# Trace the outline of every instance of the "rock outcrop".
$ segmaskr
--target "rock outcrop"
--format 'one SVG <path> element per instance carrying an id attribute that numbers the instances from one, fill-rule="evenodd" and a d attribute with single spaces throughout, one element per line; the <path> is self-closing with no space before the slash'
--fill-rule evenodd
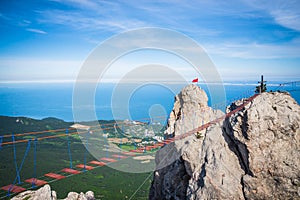
<path id="1" fill-rule="evenodd" d="M 47 200 L 56 200 L 57 198 L 56 192 L 51 190 L 50 185 L 46 184 L 48 185 L 46 185 L 35 191 L 31 190 L 30 190 L 23 192 L 12 198 L 12 200 L 25 200 L 23 199 L 32 200 L 38 200 L 42 199 Z"/>
<path id="2" fill-rule="evenodd" d="M 247 105 L 244 109 L 227 119 L 224 124 L 226 132 L 230 139 L 229 143 L 233 148 L 235 153 L 240 160 L 241 166 L 245 172 L 242 178 L 243 191 L 246 199 L 300 199 L 300 107 L 296 102 L 288 93 L 264 93 L 255 98 L 251 104 Z M 228 112 L 233 109 L 243 102 L 237 101 L 227 108 Z"/>
<path id="3" fill-rule="evenodd" d="M 11 199 L 12 200 L 25 200 L 23 199 L 30 200 L 57 200 L 57 197 L 56 192 L 51 190 L 50 185 L 46 184 L 48 185 L 46 185 L 35 191 L 31 190 L 26 191 L 19 194 Z M 63 200 L 95 200 L 94 195 L 95 194 L 91 191 L 89 191 L 84 194 L 82 192 L 79 194 L 75 192 L 70 192 L 66 198 Z"/>
<path id="4" fill-rule="evenodd" d="M 296 199 L 300 198 L 300 153 L 299 125 L 300 119 L 300 107 L 287 93 L 262 93 L 240 111 L 220 122 L 212 125 L 198 133 L 167 145 L 157 152 L 156 157 L 157 168 L 154 174 L 149 196 L 150 200 L 161 199 Z M 207 105 L 207 94 L 196 85 L 188 85 L 175 98 L 175 103 L 168 122 L 168 127 L 165 133 L 166 137 L 176 137 L 196 128 L 225 114 L 218 110 L 214 110 Z M 245 101 L 241 100 L 234 103 L 227 108 L 227 112 L 231 112 Z"/>

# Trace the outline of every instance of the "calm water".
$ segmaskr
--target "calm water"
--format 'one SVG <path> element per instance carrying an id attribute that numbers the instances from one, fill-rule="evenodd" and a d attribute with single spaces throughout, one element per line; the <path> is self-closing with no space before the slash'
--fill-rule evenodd
<path id="1" fill-rule="evenodd" d="M 174 98 L 174 94 L 178 93 L 184 85 L 171 85 L 172 91 L 165 86 L 157 85 L 145 85 L 133 90 L 124 85 L 119 87 L 118 91 L 114 91 L 115 85 L 111 84 L 103 84 L 97 88 L 95 95 L 95 106 L 97 118 L 106 120 L 113 119 L 123 119 L 130 118 L 134 120 L 141 120 L 145 118 L 154 117 L 162 115 L 168 115 L 173 106 Z M 73 84 L 5 84 L 0 86 L 0 115 L 11 116 L 25 116 L 40 119 L 48 117 L 54 117 L 62 119 L 66 121 L 73 121 L 72 102 Z M 226 97 L 227 103 L 240 98 L 250 96 L 254 94 L 255 85 L 243 84 L 225 84 Z M 291 91 L 291 95 L 300 103 L 300 91 Z M 220 110 L 225 108 L 225 103 L 220 99 L 217 106 Z M 278 86 L 268 86 L 268 89 L 276 90 Z M 86 105 L 81 109 L 92 109 L 90 105 Z M 209 91 L 205 85 L 200 85 L 204 90 Z M 286 87 L 283 89 L 293 90 L 293 87 Z M 125 97 L 129 90 L 130 96 Z M 129 108 L 124 110 L 124 106 Z"/>

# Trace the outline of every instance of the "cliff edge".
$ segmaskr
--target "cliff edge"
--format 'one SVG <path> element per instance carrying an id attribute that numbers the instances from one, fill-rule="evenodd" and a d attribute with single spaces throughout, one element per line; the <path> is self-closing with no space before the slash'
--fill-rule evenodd
<path id="1" fill-rule="evenodd" d="M 156 169 L 154 173 L 149 196 L 150 200 L 159 199 L 300 199 L 300 127 L 300 107 L 288 93 L 276 93 L 264 93 L 259 95 L 242 109 L 221 121 L 195 134 L 167 145 L 158 151 L 156 155 Z M 207 105 L 208 98 L 204 91 L 195 85 L 187 85 L 175 98 L 175 103 L 168 122 L 168 127 L 165 133 L 166 137 L 176 137 L 196 128 L 226 114 L 218 110 L 214 110 Z M 235 102 L 226 108 L 228 113 L 234 110 L 245 102 L 244 99 Z"/>

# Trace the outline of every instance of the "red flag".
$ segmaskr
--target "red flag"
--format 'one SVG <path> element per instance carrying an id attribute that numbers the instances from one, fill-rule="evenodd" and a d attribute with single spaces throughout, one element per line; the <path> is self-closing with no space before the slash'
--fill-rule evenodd
<path id="1" fill-rule="evenodd" d="M 196 78 L 192 80 L 192 83 L 197 83 L 198 82 L 198 78 Z"/>

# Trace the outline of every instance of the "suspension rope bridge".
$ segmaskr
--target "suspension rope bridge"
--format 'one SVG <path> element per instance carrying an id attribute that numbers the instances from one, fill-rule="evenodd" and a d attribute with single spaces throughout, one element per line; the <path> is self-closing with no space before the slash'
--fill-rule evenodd
<path id="1" fill-rule="evenodd" d="M 92 131 L 103 130 L 113 130 L 117 127 L 115 125 L 122 126 L 122 132 L 125 126 L 133 126 L 123 121 L 116 123 L 109 123 L 98 125 L 93 126 L 89 126 L 89 130 L 85 131 L 79 131 L 75 128 L 67 128 L 50 130 L 31 132 L 22 133 L 14 134 L 6 134 L 1 136 L 0 145 L 1 148 L 9 146 L 12 146 L 13 150 L 14 163 L 16 171 L 16 177 L 12 183 L 8 185 L 1 187 L 1 190 L 7 191 L 7 194 L 3 196 L 3 191 L 0 195 L 0 198 L 10 197 L 13 193 L 17 193 L 49 183 L 75 175 L 90 170 L 106 165 L 110 163 L 117 162 L 118 160 L 128 158 L 128 156 L 134 156 L 135 154 L 131 152 L 122 152 L 122 154 L 114 154 L 109 157 L 105 157 L 101 158 L 102 161 L 93 160 L 89 162 L 89 165 L 87 165 L 87 151 L 85 151 L 84 156 L 84 163 L 76 165 L 74 169 L 73 165 L 70 140 L 71 136 L 83 134 L 88 133 Z M 46 140 L 47 139 L 61 138 L 63 137 L 67 138 L 67 145 L 70 164 L 69 168 L 65 168 L 59 171 L 55 172 L 51 172 L 47 173 L 42 176 L 38 177 L 36 175 L 36 169 L 37 165 L 36 156 L 36 146 L 38 141 Z M 27 179 L 26 178 L 25 182 L 31 184 L 26 187 L 19 186 L 22 184 L 20 174 L 24 164 L 24 162 L 27 157 L 32 145 L 32 142 L 34 142 L 34 153 L 33 178 Z M 24 154 L 20 165 L 18 165 L 16 157 L 16 145 L 22 144 L 27 143 L 27 147 Z M 34 139 L 22 139 L 16 140 L 16 137 L 23 137 L 26 136 L 34 136 Z M 54 135 L 40 136 L 48 133 L 57 133 Z M 87 140 L 82 142 L 84 142 L 86 147 L 88 147 L 88 143 Z M 165 118 L 165 116 L 160 116 L 155 119 Z M 53 180 L 41 180 L 46 178 L 50 178 Z M 7 141 L 10 137 L 12 141 Z M 148 120 L 144 118 L 140 120 Z"/>
<path id="2" fill-rule="evenodd" d="M 277 89 L 273 91 L 281 90 L 285 91 L 290 92 L 300 91 L 300 81 L 294 81 L 292 82 L 287 82 L 279 84 L 278 88 L 275 88 Z"/>
<path id="3" fill-rule="evenodd" d="M 70 136 L 85 134 L 91 131 L 108 130 L 114 130 L 117 125 L 124 134 L 124 126 L 133 126 L 123 121 L 103 124 L 95 126 L 90 126 L 89 130 L 83 131 L 77 131 L 77 129 L 73 127 L 50 130 L 12 134 L 5 134 L 0 137 L 0 151 L 6 146 L 12 146 L 13 150 L 13 158 L 16 174 L 15 178 L 11 184 L 1 187 L 2 193 L 0 191 L 0 198 L 5 198 L 17 193 L 59 180 L 90 170 L 94 169 L 117 162 L 118 160 L 125 159 L 131 156 L 135 156 L 145 152 L 154 150 L 176 141 L 193 135 L 200 131 L 204 130 L 211 126 L 216 124 L 238 112 L 255 99 L 260 94 L 254 94 L 248 98 L 239 106 L 233 110 L 222 116 L 184 133 L 185 134 L 177 135 L 172 138 L 167 138 L 152 145 L 147 145 L 137 148 L 133 149 L 129 151 L 120 151 L 119 153 L 115 153 L 110 156 L 103 157 L 99 160 L 92 160 L 88 162 L 87 158 L 88 146 L 88 140 L 82 141 L 85 142 L 86 150 L 84 154 L 84 160 L 83 164 L 78 164 L 73 168 L 72 154 L 70 140 Z M 37 146 L 38 142 L 48 139 L 61 138 L 63 137 L 67 138 L 67 144 L 70 166 L 61 170 L 54 172 L 49 172 L 37 178 Z M 26 159 L 31 148 L 33 148 L 33 174 L 32 178 L 27 179 L 23 182 L 28 183 L 27 187 L 22 185 L 20 174 Z M 27 144 L 21 163 L 18 166 L 16 149 L 17 145 L 23 143 Z M 294 88 L 300 86 L 300 81 L 292 82 L 280 84 L 277 90 L 281 89 L 285 86 L 290 85 Z M 15 139 L 18 137 L 23 137 L 26 136 L 30 136 L 35 137 L 28 139 Z M 143 121 L 152 121 L 152 118 L 144 118 Z M 166 116 L 159 116 L 158 119 L 166 119 Z M 249 90 L 242 95 L 249 96 Z M 217 107 L 222 106 L 220 105 L 222 104 L 214 106 Z M 45 136 L 42 134 L 51 134 Z M 10 137 L 12 141 L 8 141 Z"/>

